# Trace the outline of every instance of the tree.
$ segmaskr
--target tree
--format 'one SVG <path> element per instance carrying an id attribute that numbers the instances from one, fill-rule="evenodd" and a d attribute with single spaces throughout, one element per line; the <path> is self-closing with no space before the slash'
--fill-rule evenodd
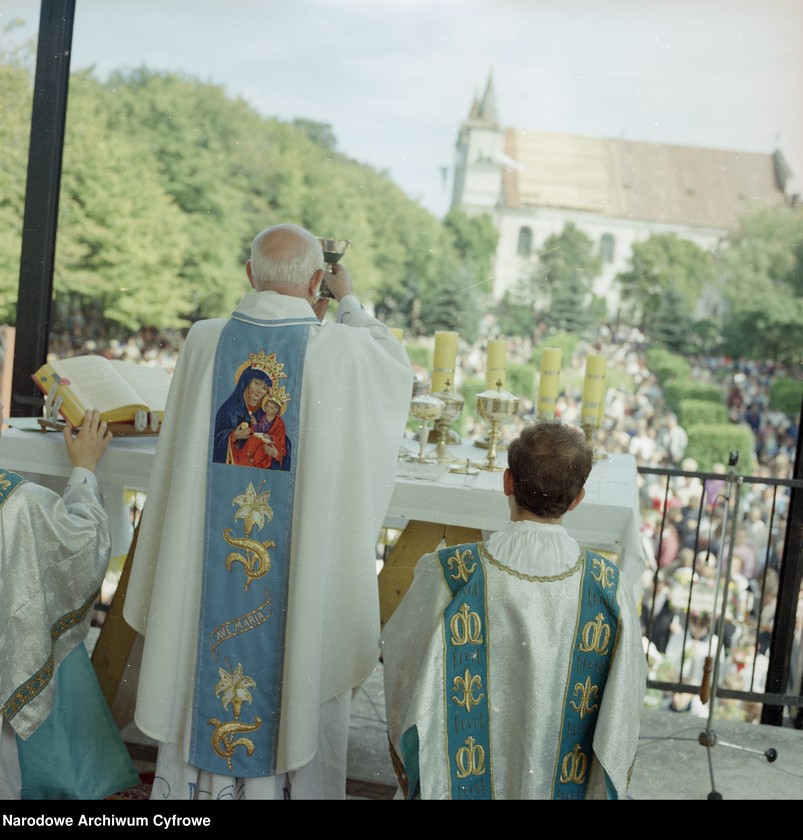
<path id="1" fill-rule="evenodd" d="M 0 29 L 0 90 L 2 94 L 2 118 L 0 122 L 0 217 L 0 324 L 14 321 L 16 317 L 16 306 L 19 283 L 19 260 L 22 231 L 33 90 L 32 76 L 28 64 L 33 65 L 34 47 L 6 48 L 6 39 L 21 21 L 12 20 Z"/>
<path id="2" fill-rule="evenodd" d="M 794 209 L 783 207 L 750 214 L 742 219 L 739 228 L 729 236 L 723 259 L 723 295 L 727 303 L 724 331 L 725 343 L 723 350 L 731 355 L 757 359 L 770 358 L 792 365 L 799 364 L 803 358 L 800 336 L 803 332 L 803 216 Z"/>
<path id="3" fill-rule="evenodd" d="M 617 278 L 620 285 L 623 308 L 633 324 L 649 335 L 655 330 L 662 331 L 668 312 L 676 322 L 688 325 L 692 322 L 704 291 L 716 282 L 717 276 L 715 264 L 710 254 L 691 241 L 679 238 L 675 233 L 655 234 L 645 241 L 633 245 L 630 271 L 620 273 Z"/>
<path id="4" fill-rule="evenodd" d="M 532 275 L 517 285 L 513 297 L 532 312 L 534 327 L 537 320 L 541 320 L 549 331 L 581 332 L 588 327 L 592 320 L 594 299 L 592 291 L 593 280 L 599 275 L 602 263 L 591 239 L 571 222 L 566 224 L 561 232 L 547 237 L 539 254 L 537 266 Z"/>

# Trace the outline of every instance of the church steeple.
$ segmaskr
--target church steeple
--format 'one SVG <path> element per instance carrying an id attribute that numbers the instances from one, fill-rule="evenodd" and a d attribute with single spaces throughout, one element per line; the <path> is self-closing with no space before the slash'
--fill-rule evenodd
<path id="1" fill-rule="evenodd" d="M 491 70 L 487 79 L 485 90 L 481 98 L 475 95 L 469 114 L 469 122 L 476 126 L 482 126 L 491 128 L 498 126 L 498 120 L 495 93 L 493 83 L 493 75 Z"/>
<path id="2" fill-rule="evenodd" d="M 489 73 L 482 97 L 475 95 L 468 117 L 461 126 L 456 147 L 452 207 L 459 206 L 485 211 L 493 209 L 501 201 L 503 186 L 503 169 L 500 163 L 504 152 L 504 129 L 499 125 L 492 71 Z"/>
<path id="3" fill-rule="evenodd" d="M 493 83 L 493 74 L 490 70 L 484 93 L 478 104 L 477 118 L 491 127 L 498 125 L 498 119 L 495 93 Z"/>

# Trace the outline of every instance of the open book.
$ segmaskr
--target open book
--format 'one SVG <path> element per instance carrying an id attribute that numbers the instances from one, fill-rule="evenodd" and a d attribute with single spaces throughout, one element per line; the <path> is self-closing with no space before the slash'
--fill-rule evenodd
<path id="1" fill-rule="evenodd" d="M 46 397 L 45 416 L 50 421 L 62 416 L 75 426 L 80 425 L 86 412 L 94 407 L 99 411 L 102 419 L 111 424 L 131 425 L 131 433 L 157 433 L 162 422 L 171 377 L 165 369 L 119 360 L 110 360 L 98 355 L 85 355 L 61 359 L 42 366 L 31 376 Z"/>

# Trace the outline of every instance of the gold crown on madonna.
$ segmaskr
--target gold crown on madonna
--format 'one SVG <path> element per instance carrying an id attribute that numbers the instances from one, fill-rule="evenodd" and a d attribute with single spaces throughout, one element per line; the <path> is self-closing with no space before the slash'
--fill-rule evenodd
<path id="1" fill-rule="evenodd" d="M 267 354 L 263 351 L 249 354 L 249 367 L 253 369 L 257 369 L 262 371 L 270 377 L 272 384 L 281 378 L 287 378 L 287 374 L 284 371 L 284 363 L 278 361 L 275 353 Z"/>

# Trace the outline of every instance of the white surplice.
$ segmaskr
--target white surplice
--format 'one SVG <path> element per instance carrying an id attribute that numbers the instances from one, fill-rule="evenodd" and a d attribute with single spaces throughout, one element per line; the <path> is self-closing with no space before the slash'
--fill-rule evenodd
<path id="1" fill-rule="evenodd" d="M 62 496 L 30 480 L 16 489 L 0 508 L 0 692 L 2 743 L 0 762 L 0 798 L 18 798 L 20 782 L 15 733 L 25 740 L 49 717 L 56 698 L 55 674 L 64 658 L 86 639 L 90 627 L 95 595 L 105 575 L 111 552 L 110 528 L 94 472 L 76 466 L 71 473 Z M 36 683 L 42 687 L 27 700 L 18 712 L 14 694 L 38 674 L 42 675 Z M 0 482 L 5 473 L 0 467 Z"/>
<path id="2" fill-rule="evenodd" d="M 574 648 L 580 586 L 579 545 L 562 526 L 516 520 L 490 536 L 485 545 L 496 563 L 486 563 L 487 657 L 494 798 L 505 799 L 551 799 L 563 718 L 569 666 Z M 418 728 L 421 799 L 450 798 L 449 774 L 445 752 L 446 712 L 451 686 L 444 686 L 443 612 L 453 596 L 443 580 L 443 570 L 436 552 L 424 555 L 417 564 L 412 585 L 384 627 L 381 639 L 388 734 L 397 754 L 402 757 L 401 737 L 412 725 Z M 601 763 L 621 798 L 626 795 L 629 773 L 635 757 L 645 688 L 646 670 L 637 612 L 628 586 L 619 584 L 618 593 L 620 612 L 619 638 L 610 668 L 593 740 L 594 759 L 587 798 L 606 797 L 604 777 L 597 763 Z"/>
<path id="3" fill-rule="evenodd" d="M 408 416 L 413 376 L 407 352 L 386 326 L 366 313 L 352 294 L 339 302 L 336 321 L 313 325 L 310 329 L 302 383 L 299 440 L 293 444 L 297 467 L 277 775 L 303 767 L 317 755 L 321 706 L 359 685 L 376 667 L 379 626 L 376 546 L 394 486 L 396 459 Z M 170 751 L 186 762 L 189 751 L 204 551 L 204 515 L 214 355 L 226 318 L 194 323 L 180 352 L 160 432 L 124 608 L 124 619 L 145 637 L 134 720 L 142 732 L 161 743 L 179 745 Z M 313 310 L 305 300 L 269 292 L 249 292 L 235 310 L 257 320 L 309 318 Z M 171 787 L 170 796 L 189 796 L 185 777 L 193 771 L 174 762 L 178 792 Z M 211 786 L 221 790 L 232 782 L 221 776 Z M 345 796 L 345 759 L 340 772 Z"/>

